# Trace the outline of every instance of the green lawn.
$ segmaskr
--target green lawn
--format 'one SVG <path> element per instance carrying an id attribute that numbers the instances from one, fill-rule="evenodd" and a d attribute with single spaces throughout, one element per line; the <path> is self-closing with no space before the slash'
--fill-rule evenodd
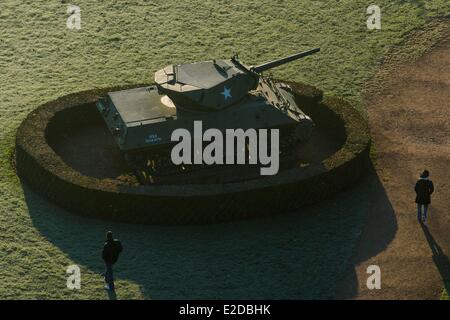
<path id="1" fill-rule="evenodd" d="M 442 298 L 440 299 L 445 300 L 450 300 L 450 295 L 445 288 L 442 294 Z M 449 288 L 450 288 L 450 284 L 447 284 L 446 287 Z"/>
<path id="2" fill-rule="evenodd" d="M 153 72 L 167 64 L 226 57 L 238 52 L 245 62 L 255 64 L 320 45 L 322 52 L 313 57 L 278 68 L 274 73 L 276 77 L 306 82 L 318 86 L 327 92 L 344 96 L 360 105 L 364 84 L 374 73 L 388 50 L 402 42 L 408 32 L 425 26 L 428 19 L 450 13 L 448 0 L 413 1 L 377 1 L 383 12 L 381 31 L 368 31 L 366 27 L 366 8 L 372 1 L 315 1 L 301 0 L 279 1 L 192 1 L 155 0 L 147 1 L 73 1 L 81 7 L 82 31 L 73 31 L 66 29 L 66 1 L 2 0 L 0 4 L 0 124 L 0 252 L 0 298 L 68 298 L 99 299 L 107 297 L 101 286 L 102 264 L 99 255 L 105 230 L 112 228 L 124 243 L 125 251 L 117 270 L 119 298 L 326 298 L 333 296 L 336 283 L 341 278 L 360 232 L 367 203 L 364 195 L 355 190 L 346 192 L 336 200 L 302 210 L 303 214 L 206 227 L 158 227 L 117 224 L 81 218 L 61 210 L 22 186 L 12 170 L 9 160 L 13 148 L 15 131 L 26 115 L 41 103 L 65 94 L 97 87 L 152 81 Z M 66 266 L 77 263 L 82 269 L 82 290 L 74 292 L 66 289 Z M 410 52 L 418 54 L 431 45 L 433 41 L 432 34 L 427 41 L 412 46 Z M 366 181 L 365 188 L 377 188 Z"/>

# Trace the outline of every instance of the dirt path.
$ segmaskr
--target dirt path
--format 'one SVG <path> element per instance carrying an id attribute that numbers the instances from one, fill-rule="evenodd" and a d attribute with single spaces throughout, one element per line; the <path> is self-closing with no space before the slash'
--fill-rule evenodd
<path id="1" fill-rule="evenodd" d="M 374 142 L 377 154 L 376 174 L 385 191 L 390 204 L 380 202 L 382 198 L 371 194 L 371 201 L 367 222 L 349 273 L 339 291 L 338 298 L 375 299 L 439 299 L 444 283 L 443 278 L 450 283 L 450 166 L 450 33 L 429 52 L 414 62 L 396 66 L 380 92 L 368 95 L 366 102 Z M 424 228 L 417 222 L 413 187 L 419 173 L 425 168 L 429 169 L 436 189 L 429 212 L 429 221 Z M 368 290 L 366 286 L 367 275 L 366 268 L 373 264 L 381 267 L 381 290 Z M 383 236 L 390 233 L 394 235 L 393 240 L 383 243 Z"/>

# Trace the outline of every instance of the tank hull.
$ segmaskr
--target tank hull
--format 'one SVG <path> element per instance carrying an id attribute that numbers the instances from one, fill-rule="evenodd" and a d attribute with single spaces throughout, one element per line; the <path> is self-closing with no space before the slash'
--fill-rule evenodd
<path id="1" fill-rule="evenodd" d="M 312 120 L 297 106 L 291 93 L 286 85 L 278 83 L 277 87 L 282 96 L 290 102 L 290 108 L 284 110 L 275 104 L 280 100 L 263 81 L 258 88 L 238 103 L 229 108 L 216 112 L 206 112 L 196 111 L 180 108 L 169 107 L 160 101 L 167 97 L 159 93 L 155 86 L 132 89 L 109 93 L 107 98 L 97 103 L 97 107 L 122 152 L 158 148 L 171 145 L 171 133 L 178 128 L 183 128 L 193 132 L 194 121 L 202 121 L 204 129 L 214 128 L 223 131 L 227 129 L 248 129 L 277 128 L 281 129 L 292 126 L 303 126 L 306 134 L 299 140 L 307 140 L 313 127 Z M 142 97 L 136 98 L 137 94 Z"/>
<path id="2" fill-rule="evenodd" d="M 225 134 L 226 129 L 280 129 L 280 148 L 282 156 L 287 155 L 294 143 L 304 140 L 308 140 L 313 128 L 313 122 L 296 104 L 288 86 L 282 83 L 275 83 L 270 80 L 261 78 L 256 89 L 252 91 L 237 103 L 219 111 L 200 111 L 176 105 L 155 86 L 151 86 L 109 93 L 106 97 L 97 103 L 97 107 L 126 160 L 142 183 L 155 182 L 155 177 L 181 173 L 187 170 L 204 169 L 206 166 L 174 166 L 170 159 L 171 148 L 176 144 L 171 139 L 172 132 L 177 129 L 187 129 L 193 136 L 194 130 L 194 122 L 201 121 L 203 130 L 213 128 L 219 130 Z"/>

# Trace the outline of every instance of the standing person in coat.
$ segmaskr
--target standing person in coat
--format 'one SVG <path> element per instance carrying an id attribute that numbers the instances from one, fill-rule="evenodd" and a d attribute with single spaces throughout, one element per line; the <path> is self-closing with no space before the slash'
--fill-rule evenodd
<path id="1" fill-rule="evenodd" d="M 113 265 L 117 262 L 119 255 L 123 249 L 121 243 L 118 239 L 114 239 L 111 231 L 108 231 L 106 235 L 106 241 L 104 245 L 102 253 L 102 257 L 105 263 L 106 267 L 106 271 L 104 275 L 106 284 L 105 289 L 113 291 L 115 290 L 114 282 L 113 269 Z"/>
<path id="2" fill-rule="evenodd" d="M 415 202 L 417 203 L 418 217 L 419 222 L 426 222 L 428 207 L 431 202 L 431 195 L 434 191 L 434 187 L 433 183 L 429 178 L 429 170 L 424 170 L 420 177 L 415 186 L 416 198 Z"/>

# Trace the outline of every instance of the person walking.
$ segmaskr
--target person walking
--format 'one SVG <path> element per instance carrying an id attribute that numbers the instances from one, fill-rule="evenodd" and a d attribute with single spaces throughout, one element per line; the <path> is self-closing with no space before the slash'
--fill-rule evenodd
<path id="1" fill-rule="evenodd" d="M 434 187 L 433 183 L 429 178 L 429 170 L 424 170 L 420 176 L 420 179 L 416 182 L 415 189 L 416 195 L 417 211 L 418 215 L 417 217 L 419 222 L 425 223 L 427 218 L 428 207 L 431 202 L 431 195 L 434 191 Z"/>
<path id="2" fill-rule="evenodd" d="M 106 270 L 104 275 L 106 284 L 104 289 L 113 291 L 115 290 L 114 281 L 113 269 L 113 265 L 118 261 L 119 255 L 123 250 L 121 242 L 117 239 L 113 239 L 113 234 L 110 230 L 106 234 L 106 241 L 104 245 L 102 253 L 102 257 L 104 261 L 106 266 Z"/>

